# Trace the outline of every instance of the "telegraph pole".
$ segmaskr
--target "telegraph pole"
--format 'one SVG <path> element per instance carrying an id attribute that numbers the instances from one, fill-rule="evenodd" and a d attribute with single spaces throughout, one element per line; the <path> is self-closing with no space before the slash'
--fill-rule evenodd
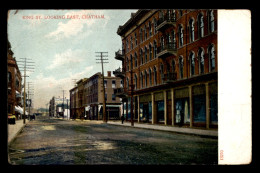
<path id="1" fill-rule="evenodd" d="M 64 107 L 64 91 L 66 90 L 62 90 L 63 92 L 63 102 L 62 106 L 63 118 L 64 119 L 65 110 Z"/>
<path id="2" fill-rule="evenodd" d="M 27 82 L 28 84 L 28 100 L 30 104 L 28 104 L 29 110 L 29 117 L 30 115 L 30 109 L 32 101 L 30 97 L 30 95 L 34 95 L 31 93 L 30 92 L 30 88 L 29 84 L 33 84 L 31 82 Z M 32 89 L 32 91 L 33 91 L 33 90 Z"/>
<path id="3" fill-rule="evenodd" d="M 106 108 L 105 92 L 104 80 L 104 76 L 103 63 L 110 63 L 108 62 L 104 62 L 104 60 L 109 60 L 107 59 L 102 58 L 104 57 L 108 57 L 108 55 L 103 55 L 109 53 L 107 52 L 95 52 L 101 54 L 96 56 L 96 57 L 100 57 L 100 59 L 96 59 L 96 60 L 100 60 L 102 62 L 98 62 L 96 63 L 101 63 L 102 67 L 102 76 L 103 80 L 102 78 L 103 82 L 103 120 L 106 124 L 107 123 Z"/>
<path id="4" fill-rule="evenodd" d="M 26 95 L 25 97 L 26 91 L 26 77 L 30 77 L 28 76 L 26 76 L 26 71 L 34 72 L 30 70 L 35 68 L 31 68 L 30 65 L 31 66 L 35 66 L 31 64 L 31 65 L 29 64 L 31 63 L 35 63 L 31 61 L 27 61 L 29 60 L 33 60 L 32 59 L 24 58 L 19 58 L 23 60 L 24 61 L 16 61 L 22 63 L 23 63 L 24 67 L 20 67 L 24 69 L 24 76 L 23 74 L 24 80 L 24 90 L 23 105 L 23 124 L 25 124 L 25 116 L 26 100 Z"/>

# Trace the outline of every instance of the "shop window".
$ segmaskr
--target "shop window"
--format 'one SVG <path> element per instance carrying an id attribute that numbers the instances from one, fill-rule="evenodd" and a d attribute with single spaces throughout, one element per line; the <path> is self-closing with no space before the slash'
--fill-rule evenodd
<path id="1" fill-rule="evenodd" d="M 185 123 L 189 123 L 190 121 L 189 103 L 189 98 L 185 97 L 187 98 L 179 98 L 175 100 L 176 104 L 175 102 L 175 111 L 176 109 L 175 118 L 175 123 L 179 125 L 183 125 Z"/>
<path id="2" fill-rule="evenodd" d="M 193 96 L 193 101 L 194 117 L 194 122 L 197 123 L 205 123 L 206 121 L 206 96 L 204 95 L 195 95 L 197 96 Z"/>
<path id="3" fill-rule="evenodd" d="M 156 102 L 157 106 L 157 122 L 161 123 L 165 121 L 164 114 L 164 101 L 158 101 Z"/>

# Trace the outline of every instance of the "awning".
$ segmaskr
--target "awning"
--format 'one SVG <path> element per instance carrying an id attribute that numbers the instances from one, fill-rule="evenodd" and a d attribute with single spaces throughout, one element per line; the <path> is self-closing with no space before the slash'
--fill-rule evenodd
<path id="1" fill-rule="evenodd" d="M 121 105 L 106 105 L 106 107 L 121 107 Z"/>
<path id="2" fill-rule="evenodd" d="M 20 112 L 18 113 L 23 114 L 23 109 L 19 106 L 15 106 L 15 111 Z"/>

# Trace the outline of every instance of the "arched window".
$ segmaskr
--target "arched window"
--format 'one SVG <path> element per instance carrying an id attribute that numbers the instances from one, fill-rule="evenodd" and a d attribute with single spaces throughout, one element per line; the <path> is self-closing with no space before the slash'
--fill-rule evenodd
<path id="1" fill-rule="evenodd" d="M 198 33 L 200 38 L 202 38 L 204 35 L 204 19 L 202 14 L 200 13 L 198 17 Z"/>
<path id="2" fill-rule="evenodd" d="M 153 45 L 149 44 L 149 60 L 153 59 L 152 58 L 152 46 Z"/>
<path id="3" fill-rule="evenodd" d="M 131 54 L 130 56 L 130 70 L 134 69 L 133 68 L 133 59 Z"/>
<path id="4" fill-rule="evenodd" d="M 194 40 L 194 20 L 192 19 L 190 19 L 189 23 L 190 37 L 190 41 L 193 42 Z"/>
<path id="5" fill-rule="evenodd" d="M 175 62 L 176 61 L 172 60 L 172 73 L 176 72 L 175 71 Z"/>
<path id="6" fill-rule="evenodd" d="M 195 74 L 195 57 L 193 52 L 191 52 L 190 55 L 190 74 L 191 76 Z"/>
<path id="7" fill-rule="evenodd" d="M 129 64 L 127 56 L 126 59 L 126 71 L 129 71 Z"/>
<path id="8" fill-rule="evenodd" d="M 134 80 L 134 85 L 135 83 L 134 89 L 137 89 L 137 75 L 135 73 Z"/>
<path id="9" fill-rule="evenodd" d="M 154 25 L 154 35 L 157 31 L 156 29 L 157 25 L 157 21 L 155 17 L 153 21 Z"/>
<path id="10" fill-rule="evenodd" d="M 172 10 L 172 17 L 173 21 L 176 21 L 176 11 L 174 10 Z"/>
<path id="11" fill-rule="evenodd" d="M 152 71 L 149 67 L 149 85 L 152 86 Z"/>
<path id="12" fill-rule="evenodd" d="M 154 85 L 157 85 L 157 73 L 155 65 L 154 68 Z"/>
<path id="13" fill-rule="evenodd" d="M 214 71 L 215 69 L 215 50 L 213 45 L 212 44 L 209 48 L 209 60 L 210 64 L 209 62 L 210 68 L 209 66 L 210 71 Z"/>
<path id="14" fill-rule="evenodd" d="M 182 26 L 179 26 L 179 32 L 178 30 L 179 36 L 179 47 L 182 47 L 183 45 L 183 39 L 184 41 L 183 36 L 183 30 Z"/>
<path id="15" fill-rule="evenodd" d="M 139 66 L 138 65 L 137 60 L 137 55 L 135 51 L 135 58 L 134 56 L 135 63 L 135 67 Z"/>
<path id="16" fill-rule="evenodd" d="M 141 71 L 140 76 L 140 80 L 141 88 L 143 88 L 143 73 Z"/>
<path id="17" fill-rule="evenodd" d="M 200 74 L 203 74 L 204 72 L 204 50 L 203 52 L 202 48 L 200 48 L 198 53 L 199 61 L 199 68 Z"/>
<path id="18" fill-rule="evenodd" d="M 210 10 L 209 13 L 209 32 L 214 32 L 214 15 L 213 10 Z"/>
<path id="19" fill-rule="evenodd" d="M 143 42 L 143 31 L 141 27 L 140 31 L 140 35 L 139 33 L 140 39 L 140 43 Z"/>
<path id="20" fill-rule="evenodd" d="M 148 80 L 147 75 L 147 71 L 145 69 L 145 87 L 147 87 L 147 78 Z"/>
<path id="21" fill-rule="evenodd" d="M 161 79 L 161 83 L 163 83 L 164 71 L 164 65 L 162 63 L 160 66 L 160 73 Z"/>
<path id="22" fill-rule="evenodd" d="M 180 77 L 182 80 L 183 76 L 183 57 L 180 56 L 179 59 L 179 69 Z"/>
<path id="23" fill-rule="evenodd" d="M 11 84 L 12 82 L 12 73 L 10 72 L 8 72 L 8 84 Z"/>
<path id="24" fill-rule="evenodd" d="M 171 33 L 172 37 L 171 35 L 173 46 L 173 48 L 176 48 L 176 44 L 175 31 L 173 29 Z"/>
<path id="25" fill-rule="evenodd" d="M 130 37 L 131 47 L 132 50 L 133 48 L 133 41 L 132 37 Z"/>
<path id="26" fill-rule="evenodd" d="M 160 45 L 161 43 L 160 47 L 161 45 L 161 50 L 165 49 L 164 48 L 164 37 L 162 36 L 160 40 Z"/>
<path id="27" fill-rule="evenodd" d="M 143 53 L 141 48 L 140 50 L 140 54 L 141 66 L 143 63 Z"/>
<path id="28" fill-rule="evenodd" d="M 145 47 L 145 48 L 145 64 L 147 61 L 148 54 L 147 47 Z"/>
<path id="29" fill-rule="evenodd" d="M 148 23 L 149 33 L 150 38 L 152 35 L 152 29 L 151 22 Z"/>
<path id="30" fill-rule="evenodd" d="M 129 91 L 129 78 L 126 78 L 127 91 L 128 89 Z"/>
<path id="31" fill-rule="evenodd" d="M 157 52 L 157 44 L 155 40 L 154 42 L 154 58 L 156 58 Z"/>

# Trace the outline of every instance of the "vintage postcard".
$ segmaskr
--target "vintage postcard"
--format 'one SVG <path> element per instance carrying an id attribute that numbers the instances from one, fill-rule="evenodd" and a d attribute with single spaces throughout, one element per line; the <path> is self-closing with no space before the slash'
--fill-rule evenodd
<path id="1" fill-rule="evenodd" d="M 8 163 L 12 165 L 204 165 L 233 165 L 250 164 L 252 160 L 252 108 L 251 98 L 252 94 L 251 59 L 251 10 L 186 9 L 147 9 L 61 10 L 12 10 L 8 11 L 7 25 L 8 45 L 7 55 L 8 125 Z"/>

